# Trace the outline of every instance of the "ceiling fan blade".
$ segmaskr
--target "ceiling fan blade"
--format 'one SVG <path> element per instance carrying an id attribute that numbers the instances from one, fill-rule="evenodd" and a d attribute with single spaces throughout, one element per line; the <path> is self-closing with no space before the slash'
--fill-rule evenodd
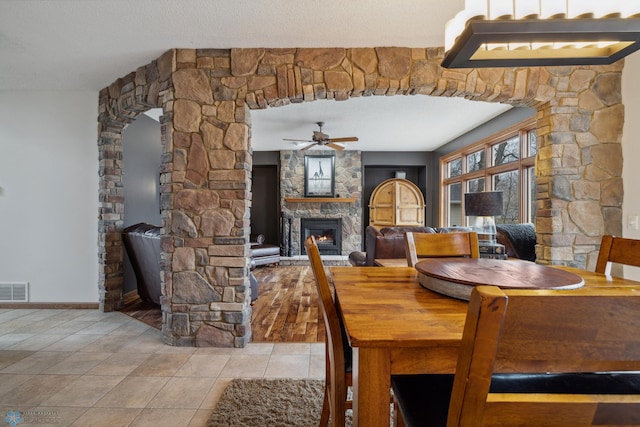
<path id="1" fill-rule="evenodd" d="M 308 146 L 301 148 L 301 152 L 303 150 L 306 150 L 318 144 L 317 142 L 313 143 L 308 145 Z"/>
<path id="2" fill-rule="evenodd" d="M 329 139 L 329 142 L 354 142 L 360 140 L 356 137 L 344 137 L 342 138 L 333 138 Z"/>
<path id="3" fill-rule="evenodd" d="M 326 144 L 326 145 L 334 149 L 339 150 L 344 150 L 345 147 L 340 146 L 340 145 L 330 142 Z"/>
<path id="4" fill-rule="evenodd" d="M 315 142 L 311 140 L 292 139 L 285 139 L 287 138 L 283 139 L 283 141 L 287 141 L 300 142 Z"/>

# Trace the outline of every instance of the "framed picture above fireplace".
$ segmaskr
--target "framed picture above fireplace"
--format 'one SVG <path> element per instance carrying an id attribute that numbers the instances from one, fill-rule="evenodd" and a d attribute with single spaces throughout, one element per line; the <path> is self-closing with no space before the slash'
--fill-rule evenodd
<path id="1" fill-rule="evenodd" d="M 304 197 L 335 197 L 335 156 L 331 155 L 305 155 Z"/>

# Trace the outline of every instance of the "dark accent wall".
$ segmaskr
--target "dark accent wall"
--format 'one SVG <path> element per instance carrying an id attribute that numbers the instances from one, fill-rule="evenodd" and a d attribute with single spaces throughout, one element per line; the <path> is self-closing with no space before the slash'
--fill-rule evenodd
<path id="1" fill-rule="evenodd" d="M 369 222 L 368 204 L 373 189 L 384 180 L 395 177 L 394 171 L 403 171 L 407 172 L 407 179 L 417 185 L 422 192 L 427 206 L 425 210 L 425 224 L 428 225 L 432 224 L 434 220 L 428 207 L 431 202 L 430 197 L 435 183 L 437 188 L 438 181 L 432 182 L 429 181 L 429 168 L 431 167 L 433 154 L 430 152 L 362 152 L 363 176 L 363 214 L 365 217 L 363 220 L 363 228 L 366 228 Z M 437 222 L 437 214 L 435 219 Z"/>
<path id="2" fill-rule="evenodd" d="M 279 211 L 280 199 L 278 167 L 275 165 L 254 165 L 252 171 L 252 194 L 251 217 L 251 235 L 264 234 L 266 243 L 278 245 L 280 241 L 279 234 Z"/>
<path id="3" fill-rule="evenodd" d="M 259 165 L 270 165 L 277 166 L 279 165 L 280 153 L 279 151 L 258 151 L 253 153 L 252 158 L 252 162 L 254 166 Z"/>

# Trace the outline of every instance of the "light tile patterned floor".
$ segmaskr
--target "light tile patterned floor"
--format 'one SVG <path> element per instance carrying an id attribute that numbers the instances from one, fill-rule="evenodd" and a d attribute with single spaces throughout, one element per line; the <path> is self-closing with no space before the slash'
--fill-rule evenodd
<path id="1" fill-rule="evenodd" d="M 163 345 L 159 331 L 121 313 L 102 313 L 96 310 L 50 310 L 0 309 L 0 426 L 10 411 L 19 411 L 22 417 L 19 427 L 31 425 L 68 426 L 155 426 L 204 426 L 227 383 L 233 378 L 279 377 L 324 378 L 324 343 L 250 344 L 244 349 L 174 347 Z"/>

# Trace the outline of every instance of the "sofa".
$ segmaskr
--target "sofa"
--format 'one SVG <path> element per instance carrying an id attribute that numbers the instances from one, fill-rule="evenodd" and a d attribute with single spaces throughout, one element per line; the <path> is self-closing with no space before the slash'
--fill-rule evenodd
<path id="1" fill-rule="evenodd" d="M 280 261 L 280 247 L 275 245 L 264 243 L 264 234 L 250 235 L 250 254 L 251 258 L 250 263 L 250 272 L 249 277 L 251 292 L 251 301 L 252 303 L 258 298 L 258 280 L 252 271 L 258 266 L 273 264 L 278 265 Z"/>
<path id="2" fill-rule="evenodd" d="M 357 251 L 349 253 L 349 260 L 352 266 L 375 266 L 374 259 L 402 259 L 406 258 L 405 250 L 404 235 L 407 231 L 431 233 L 441 233 L 461 231 L 471 231 L 466 227 L 453 227 L 449 228 L 439 227 L 397 226 L 378 229 L 369 225 L 365 230 L 365 252 Z M 536 261 L 535 247 L 536 243 L 536 236 L 533 224 L 525 223 L 521 224 L 497 224 L 496 242 L 505 246 L 505 252 L 509 258 L 517 258 L 530 261 Z"/>
<path id="3" fill-rule="evenodd" d="M 160 244 L 161 232 L 161 227 L 145 223 L 139 223 L 129 226 L 123 230 L 123 240 L 126 252 L 131 262 L 137 282 L 137 290 L 138 294 L 143 301 L 151 302 L 160 305 L 160 297 L 162 296 L 161 285 L 161 274 L 160 259 L 161 248 Z"/>
<path id="4" fill-rule="evenodd" d="M 365 252 L 357 251 L 349 253 L 349 262 L 354 266 L 375 266 L 374 259 L 406 259 L 404 236 L 405 232 L 442 233 L 460 231 L 468 231 L 471 229 L 464 227 L 453 227 L 449 228 L 420 226 L 395 226 L 378 229 L 372 226 L 367 226 L 365 230 Z"/>
<path id="5" fill-rule="evenodd" d="M 280 260 L 280 246 L 264 243 L 264 235 L 260 234 L 258 235 L 252 235 L 250 238 L 251 257 L 253 261 L 253 266 L 258 266 L 270 264 L 279 264 Z"/>

